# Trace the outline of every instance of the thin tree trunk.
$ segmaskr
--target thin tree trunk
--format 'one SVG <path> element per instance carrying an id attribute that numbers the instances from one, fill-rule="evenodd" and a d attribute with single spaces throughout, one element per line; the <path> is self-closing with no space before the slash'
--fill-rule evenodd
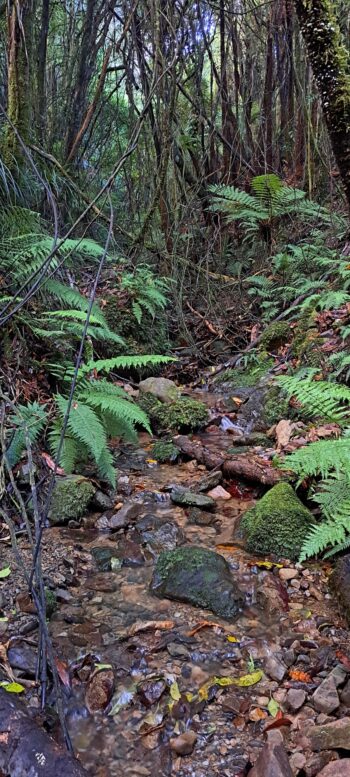
<path id="1" fill-rule="evenodd" d="M 43 145 L 46 123 L 46 85 L 45 81 L 46 71 L 47 49 L 47 41 L 49 28 L 50 6 L 50 0 L 42 0 L 42 8 L 40 32 L 37 54 L 37 89 L 38 129 L 38 138 Z"/>

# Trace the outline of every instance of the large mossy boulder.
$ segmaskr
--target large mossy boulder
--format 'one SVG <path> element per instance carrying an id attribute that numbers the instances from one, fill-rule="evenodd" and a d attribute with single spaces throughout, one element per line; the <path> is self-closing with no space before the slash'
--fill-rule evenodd
<path id="1" fill-rule="evenodd" d="M 52 496 L 48 518 L 52 524 L 65 524 L 72 520 L 79 520 L 86 512 L 89 504 L 96 490 L 95 486 L 87 479 L 81 476 L 73 475 L 65 477 L 57 477 Z"/>
<path id="2" fill-rule="evenodd" d="M 149 377 L 139 383 L 139 391 L 144 394 L 151 394 L 163 403 L 169 404 L 177 400 L 180 395 L 179 389 L 173 381 L 163 377 Z"/>
<path id="3" fill-rule="evenodd" d="M 169 404 L 162 402 L 153 395 L 148 393 L 141 393 L 138 402 L 139 406 L 149 415 L 153 428 L 157 431 L 166 430 L 185 432 L 192 431 L 205 425 L 209 421 L 209 416 L 207 408 L 205 404 L 197 400 L 186 397 L 182 397 Z"/>
<path id="4" fill-rule="evenodd" d="M 151 584 L 151 591 L 159 597 L 164 597 L 189 603 L 199 607 L 209 609 L 217 615 L 230 620 L 237 617 L 244 603 L 244 599 L 232 577 L 229 565 L 223 557 L 212 551 L 196 546 L 188 546 L 170 551 L 162 552 L 159 557 L 155 568 Z"/>
<path id="5" fill-rule="evenodd" d="M 313 521 L 312 513 L 303 504 L 289 483 L 280 483 L 275 486 L 260 499 L 255 506 L 247 511 L 241 520 L 240 527 L 246 538 L 246 546 L 248 551 L 259 554 L 273 554 L 294 560 L 299 557 L 302 545 Z"/>

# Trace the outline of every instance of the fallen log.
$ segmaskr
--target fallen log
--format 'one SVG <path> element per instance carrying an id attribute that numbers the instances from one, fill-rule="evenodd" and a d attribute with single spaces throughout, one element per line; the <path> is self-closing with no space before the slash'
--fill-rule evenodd
<path id="1" fill-rule="evenodd" d="M 259 456 L 255 454 L 247 454 L 224 456 L 211 451 L 199 442 L 190 440 L 189 438 L 183 435 L 179 435 L 173 438 L 174 445 L 183 453 L 191 459 L 195 459 L 198 463 L 203 464 L 209 469 L 221 469 L 225 477 L 230 478 L 237 477 L 266 485 L 273 486 L 280 482 L 293 479 L 292 473 L 288 471 L 274 468 L 269 461 L 265 461 Z"/>
<path id="2" fill-rule="evenodd" d="M 87 777 L 87 773 L 75 758 L 67 753 L 65 749 L 54 741 L 36 722 L 29 717 L 21 700 L 0 688 L 0 773 L 10 777 L 73 777 Z"/>

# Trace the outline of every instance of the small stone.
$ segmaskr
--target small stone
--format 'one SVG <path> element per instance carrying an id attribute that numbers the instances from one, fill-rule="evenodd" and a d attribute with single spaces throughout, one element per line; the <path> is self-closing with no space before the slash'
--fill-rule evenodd
<path id="1" fill-rule="evenodd" d="M 337 666 L 332 669 L 330 677 L 331 676 L 332 676 L 335 682 L 337 688 L 345 683 L 348 673 L 346 669 L 343 665 L 339 664 Z"/>
<path id="2" fill-rule="evenodd" d="M 339 707 L 340 702 L 337 690 L 337 686 L 333 676 L 329 675 L 317 688 L 312 697 L 313 704 L 316 710 L 329 714 Z"/>
<path id="3" fill-rule="evenodd" d="M 191 491 L 186 491 L 174 490 L 171 494 L 171 501 L 175 504 L 185 507 L 196 507 L 203 510 L 207 510 L 212 511 L 215 509 L 216 505 L 215 499 L 203 494 L 195 493 Z"/>
<path id="4" fill-rule="evenodd" d="M 290 757 L 290 764 L 293 774 L 297 775 L 304 767 L 306 763 L 306 758 L 302 753 L 296 752 Z"/>
<path id="5" fill-rule="evenodd" d="M 333 751 L 325 751 L 313 755 L 307 759 L 307 762 L 304 769 L 305 773 L 305 777 L 318 777 L 321 771 L 325 766 L 331 762 L 338 763 L 337 754 Z"/>
<path id="6" fill-rule="evenodd" d="M 337 749 L 346 750 L 350 750 L 350 717 L 346 717 L 324 725 L 311 727 L 308 731 L 308 735 L 311 745 L 311 749 L 316 751 L 321 750 L 332 750 Z"/>
<path id="7" fill-rule="evenodd" d="M 119 511 L 112 516 L 109 521 L 109 527 L 112 529 L 118 529 L 127 527 L 130 523 L 138 517 L 144 511 L 144 507 L 140 504 L 135 503 L 129 501 L 124 504 Z"/>
<path id="8" fill-rule="evenodd" d="M 282 581 L 288 581 L 298 577 L 299 573 L 297 569 L 291 568 L 284 567 L 284 568 L 279 569 L 279 576 Z"/>
<path id="9" fill-rule="evenodd" d="M 226 500 L 230 500 L 232 498 L 230 493 L 225 490 L 222 486 L 218 485 L 207 493 L 207 495 L 215 500 L 220 499 Z"/>
<path id="10" fill-rule="evenodd" d="M 301 689 L 294 689 L 292 688 L 288 690 L 286 699 L 289 709 L 293 712 L 297 711 L 302 707 L 305 702 L 306 698 L 306 692 Z"/>
<path id="11" fill-rule="evenodd" d="M 277 681 L 282 681 L 286 675 L 287 669 L 286 665 L 275 657 L 271 656 L 267 661 L 265 665 L 265 671 L 268 676 Z"/>
<path id="12" fill-rule="evenodd" d="M 309 591 L 311 596 L 312 595 L 317 601 L 321 601 L 323 598 L 323 594 L 314 586 L 310 586 Z"/>
<path id="13" fill-rule="evenodd" d="M 98 489 L 93 496 L 91 502 L 91 507 L 102 512 L 111 509 L 113 506 L 113 502 L 111 498 L 106 494 L 99 489 Z"/>
<path id="14" fill-rule="evenodd" d="M 294 590 L 299 590 L 301 585 L 300 581 L 295 579 L 296 580 L 292 579 L 290 584 L 292 588 L 296 589 Z"/>
<path id="15" fill-rule="evenodd" d="M 177 754 L 181 756 L 190 755 L 193 751 L 195 745 L 197 741 L 197 734 L 193 730 L 189 730 L 176 737 L 170 738 L 170 746 L 173 751 Z"/>
<path id="16" fill-rule="evenodd" d="M 332 761 L 325 766 L 322 771 L 318 773 L 318 777 L 341 777 L 350 777 L 350 759 L 342 759 L 338 760 Z"/>

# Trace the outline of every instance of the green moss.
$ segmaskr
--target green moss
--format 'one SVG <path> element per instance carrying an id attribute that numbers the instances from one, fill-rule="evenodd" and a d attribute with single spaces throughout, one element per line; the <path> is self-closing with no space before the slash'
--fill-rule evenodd
<path id="1" fill-rule="evenodd" d="M 63 478 L 57 478 L 52 497 L 49 515 L 49 519 L 53 524 L 66 523 L 71 520 L 78 520 L 83 516 L 96 489 L 90 481 L 80 476 L 72 476 L 74 475 Z"/>
<path id="2" fill-rule="evenodd" d="M 157 429 L 165 429 L 180 431 L 190 431 L 201 427 L 207 422 L 209 417 L 207 408 L 204 403 L 186 397 L 181 398 L 170 404 L 165 404 L 156 399 L 153 395 L 146 393 L 140 396 L 138 403 L 148 414 L 153 425 Z"/>
<path id="3" fill-rule="evenodd" d="M 47 619 L 48 618 L 50 618 L 53 614 L 57 608 L 57 598 L 55 592 L 50 589 L 46 588 L 45 588 L 46 610 Z"/>
<path id="4" fill-rule="evenodd" d="M 246 512 L 242 518 L 240 526 L 246 537 L 248 551 L 261 554 L 272 554 L 289 558 L 293 560 L 299 558 L 301 547 L 310 528 L 313 518 L 312 514 L 302 503 L 288 483 L 279 483 L 260 499 L 255 506 Z"/>
<path id="5" fill-rule="evenodd" d="M 282 419 L 288 418 L 290 414 L 289 401 L 283 394 L 280 389 L 276 386 L 271 385 L 265 400 L 263 414 L 267 427 L 270 427 L 277 423 Z"/>
<path id="6" fill-rule="evenodd" d="M 259 359 L 259 362 L 254 364 L 250 367 L 243 369 L 230 369 L 219 374 L 215 380 L 216 383 L 229 383 L 231 388 L 247 388 L 256 386 L 267 373 L 269 369 L 273 366 L 273 360 L 266 355 L 263 359 Z"/>
<path id="7" fill-rule="evenodd" d="M 291 335 L 290 324 L 286 322 L 277 322 L 268 326 L 261 339 L 260 343 L 260 347 L 269 352 L 277 349 L 289 340 Z"/>
<path id="8" fill-rule="evenodd" d="M 180 452 L 178 448 L 173 444 L 171 440 L 161 440 L 153 445 L 152 450 L 152 457 L 156 460 L 161 463 L 166 462 L 175 462 L 178 457 Z"/>

